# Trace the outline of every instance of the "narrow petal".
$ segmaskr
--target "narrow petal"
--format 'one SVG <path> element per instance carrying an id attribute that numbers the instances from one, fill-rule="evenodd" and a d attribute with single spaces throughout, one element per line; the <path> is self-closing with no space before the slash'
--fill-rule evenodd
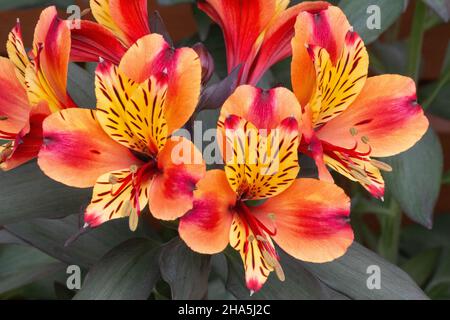
<path id="1" fill-rule="evenodd" d="M 142 37 L 150 33 L 150 30 L 148 22 L 147 0 L 91 0 L 90 5 L 93 15 L 98 22 L 116 35 L 125 45 L 130 46 Z"/>
<path id="2" fill-rule="evenodd" d="M 326 9 L 322 10 L 321 9 L 301 12 L 298 17 L 295 26 L 295 36 L 292 41 L 292 50 L 293 54 L 292 69 L 292 84 L 294 91 L 302 106 L 305 107 L 310 100 L 316 87 L 316 74 L 313 62 L 311 60 L 306 45 L 313 45 L 323 48 L 328 52 L 332 62 L 335 63 L 340 55 L 346 35 L 351 27 L 344 13 L 337 7 L 331 6 Z"/>
<path id="3" fill-rule="evenodd" d="M 186 48 L 174 49 L 169 46 L 160 35 L 154 34 L 143 37 L 137 43 L 130 48 L 121 61 L 120 68 L 129 78 L 138 83 L 142 83 L 152 76 L 156 78 L 160 84 L 167 84 L 168 89 L 166 103 L 165 114 L 169 129 L 169 134 L 183 126 L 189 119 L 197 106 L 200 94 L 202 69 L 200 60 L 196 52 L 190 48 Z"/>
<path id="4" fill-rule="evenodd" d="M 90 204 L 86 209 L 84 219 L 86 224 L 92 228 L 96 227 L 109 220 L 127 217 L 138 214 L 145 208 L 148 202 L 147 196 L 149 183 L 151 179 L 150 175 L 146 173 L 144 168 L 139 168 L 136 174 L 128 169 L 120 170 L 104 174 L 98 179 L 94 187 L 93 193 L 93 197 Z M 139 185 L 135 184 L 136 175 L 142 175 Z"/>
<path id="5" fill-rule="evenodd" d="M 96 120 L 96 112 L 91 110 L 74 108 L 61 111 L 50 116 L 44 121 L 44 145 L 39 155 L 38 164 L 45 174 L 55 180 L 70 186 L 84 188 L 93 186 L 99 176 L 107 172 L 130 167 L 141 163 L 129 150 L 112 140 L 103 130 Z"/>
<path id="6" fill-rule="evenodd" d="M 300 169 L 298 162 L 298 156 L 297 151 L 299 143 L 298 122 L 293 118 L 287 118 L 281 122 L 280 126 L 267 132 L 261 132 L 251 123 L 231 114 L 224 122 L 227 145 L 223 153 L 226 163 L 225 170 L 232 189 L 244 200 L 256 200 L 270 198 L 284 191 L 295 179 Z"/>
<path id="7" fill-rule="evenodd" d="M 26 88 L 25 79 L 25 73 L 26 69 L 30 62 L 29 58 L 25 49 L 23 42 L 21 28 L 20 23 L 18 20 L 16 25 L 8 35 L 7 48 L 8 55 L 11 62 L 15 65 L 17 78 L 20 82 L 24 88 Z"/>
<path id="8" fill-rule="evenodd" d="M 37 157 L 37 156 L 42 145 L 43 138 L 42 131 L 42 122 L 48 115 L 49 111 L 45 103 L 42 104 L 34 109 L 30 114 L 29 123 L 17 136 L 15 140 L 9 145 L 0 147 L 0 168 L 5 171 L 13 169 Z"/>
<path id="9" fill-rule="evenodd" d="M 331 261 L 342 256 L 353 241 L 353 232 L 349 223 L 350 205 L 350 200 L 341 189 L 334 184 L 313 179 L 298 179 L 290 188 L 278 196 L 268 200 L 259 207 L 254 209 L 258 211 L 257 216 L 261 221 L 268 221 L 272 220 L 276 227 L 276 235 L 272 238 L 284 251 L 296 258 L 305 261 L 317 263 L 322 263 Z"/>
<path id="10" fill-rule="evenodd" d="M 188 140 L 182 137 L 175 137 L 168 141 L 165 147 L 158 155 L 158 167 L 160 174 L 156 175 L 149 190 L 149 204 L 150 210 L 153 216 L 159 219 L 166 220 L 174 220 L 182 216 L 193 208 L 194 196 L 194 192 L 196 185 L 204 176 L 206 171 L 206 167 L 200 151 Z"/>
<path id="11" fill-rule="evenodd" d="M 16 70 L 14 64 L 6 58 L 0 57 L 0 126 L 0 139 L 5 139 L 10 140 L 26 126 L 31 109 L 29 105 L 26 93 L 16 76 Z"/>
<path id="12" fill-rule="evenodd" d="M 236 196 L 228 184 L 226 176 L 224 172 L 220 170 L 212 170 L 207 172 L 205 177 L 198 183 L 195 193 L 195 199 L 193 209 L 180 219 L 179 230 L 180 236 L 192 250 L 205 254 L 214 254 L 222 252 L 227 246 L 229 242 L 229 236 L 233 215 L 230 208 L 235 205 L 236 200 Z"/>
<path id="13" fill-rule="evenodd" d="M 294 35 L 295 30 L 294 28 L 297 17 L 301 12 L 308 11 L 308 12 L 327 9 L 330 3 L 319 1 L 305 1 L 287 9 L 279 14 L 279 16 L 275 18 L 265 34 L 264 40 L 252 66 L 252 71 L 248 80 L 246 83 L 256 85 L 260 79 L 269 68 L 282 60 L 289 57 L 292 53 L 292 48 L 290 44 Z"/>
<path id="14" fill-rule="evenodd" d="M 301 108 L 296 98 L 292 92 L 284 88 L 277 88 L 269 90 L 265 90 L 248 85 L 244 85 L 237 88 L 235 92 L 229 97 L 222 107 L 219 123 L 219 127 L 223 126 L 223 122 L 228 115 L 235 115 L 243 118 L 252 123 L 259 129 L 271 129 L 275 128 L 285 119 L 294 116 L 300 126 L 301 122 Z"/>
<path id="15" fill-rule="evenodd" d="M 363 88 L 367 78 L 369 63 L 368 54 L 361 38 L 354 31 L 349 31 L 346 36 L 344 45 L 340 57 L 334 65 L 329 54 L 325 49 L 314 45 L 309 46 L 308 50 L 314 62 L 316 71 L 316 88 L 309 105 L 312 111 L 312 122 L 315 127 L 318 127 L 334 118 L 347 109 L 350 104 L 357 98 Z"/>
<path id="16" fill-rule="evenodd" d="M 87 20 L 80 20 L 80 28 L 75 28 L 71 30 L 71 61 L 82 62 L 98 62 L 101 58 L 114 64 L 118 65 L 126 50 L 120 41 L 115 37 L 113 33 L 101 25 Z"/>
<path id="17" fill-rule="evenodd" d="M 368 79 L 362 92 L 353 104 L 343 113 L 328 123 L 318 131 L 319 138 L 332 144 L 347 148 L 351 148 L 358 144 L 358 150 L 368 149 L 361 141 L 363 140 L 371 146 L 371 157 L 383 157 L 392 156 L 407 150 L 413 146 L 427 131 L 429 124 L 420 105 L 417 104 L 416 88 L 413 79 L 397 75 L 383 75 Z"/>

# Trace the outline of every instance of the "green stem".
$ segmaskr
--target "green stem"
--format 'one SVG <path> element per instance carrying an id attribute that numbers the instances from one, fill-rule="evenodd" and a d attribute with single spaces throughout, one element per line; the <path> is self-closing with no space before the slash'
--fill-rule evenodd
<path id="1" fill-rule="evenodd" d="M 412 29 L 409 42 L 409 49 L 407 71 L 408 75 L 412 77 L 417 83 L 419 79 L 421 57 L 425 28 L 427 9 L 426 4 L 421 0 L 417 0 L 416 5 Z"/>
<path id="2" fill-rule="evenodd" d="M 399 244 L 400 231 L 402 214 L 400 207 L 396 201 L 392 199 L 390 205 L 390 214 L 388 215 L 379 216 L 381 227 L 381 233 L 378 246 L 378 250 L 380 254 L 388 260 L 393 263 L 397 263 Z"/>
<path id="3" fill-rule="evenodd" d="M 450 80 L 450 68 L 448 68 L 437 84 L 430 96 L 428 97 L 422 105 L 423 109 L 426 110 L 430 107 L 440 92 L 444 87 Z"/>

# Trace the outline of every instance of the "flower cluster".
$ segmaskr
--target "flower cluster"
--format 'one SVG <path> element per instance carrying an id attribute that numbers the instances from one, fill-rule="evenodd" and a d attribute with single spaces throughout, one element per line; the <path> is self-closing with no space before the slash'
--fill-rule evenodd
<path id="1" fill-rule="evenodd" d="M 76 188 L 93 188 L 92 199 L 84 214 L 84 228 L 94 228 L 112 219 L 128 217 L 130 229 L 135 230 L 146 206 L 155 218 L 168 221 L 178 220 L 179 235 L 193 251 L 205 254 L 215 254 L 224 251 L 228 244 L 240 253 L 245 269 L 246 284 L 251 293 L 260 290 L 273 270 L 281 281 L 284 275 L 277 250 L 281 249 L 297 259 L 317 263 L 332 261 L 344 254 L 353 241 L 353 232 L 349 223 L 350 200 L 343 190 L 334 184 L 329 168 L 362 185 L 372 196 L 383 199 L 384 183 L 381 172 L 393 170 L 387 164 L 377 159 L 398 154 L 412 147 L 426 132 L 429 123 L 417 101 L 414 80 L 398 75 L 368 76 L 369 58 L 364 43 L 339 8 L 322 1 L 305 2 L 289 7 L 289 0 L 200 0 L 197 5 L 223 29 L 229 74 L 238 68 L 237 85 L 221 107 L 217 128 L 217 138 L 224 164 L 223 169 L 207 170 L 201 151 L 188 139 L 174 134 L 193 118 L 212 71 L 208 70 L 214 63 L 202 46 L 175 48 L 148 26 L 147 0 L 90 0 L 91 10 L 97 22 L 81 20 L 79 29 L 69 28 L 69 22 L 58 18 L 56 9 L 52 6 L 43 11 L 36 28 L 32 49 L 28 53 L 23 44 L 19 21 L 10 34 L 7 45 L 9 59 L 0 57 L 0 138 L 7 141 L 0 149 L 0 165 L 3 170 L 10 170 L 36 157 L 41 170 L 52 179 Z M 92 109 L 78 107 L 66 91 L 69 62 L 98 62 L 95 77 L 96 106 Z M 291 74 L 293 91 L 281 87 L 265 90 L 257 87 L 259 80 L 275 63 L 292 56 Z M 320 179 L 299 178 L 299 153 L 315 159 Z"/>

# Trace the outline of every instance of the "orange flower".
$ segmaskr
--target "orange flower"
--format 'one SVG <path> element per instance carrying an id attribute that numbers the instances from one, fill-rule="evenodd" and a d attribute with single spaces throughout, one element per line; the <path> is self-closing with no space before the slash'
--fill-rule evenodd
<path id="1" fill-rule="evenodd" d="M 70 31 L 66 25 L 56 17 L 56 8 L 50 7 L 43 11 L 35 30 L 33 49 L 29 54 L 24 48 L 19 21 L 9 35 L 7 45 L 9 59 L 0 57 L 0 123 L 0 139 L 9 140 L 6 144 L 0 146 L 0 167 L 4 170 L 10 170 L 36 157 L 42 143 L 42 121 L 49 113 L 76 106 L 66 91 L 67 77 L 70 49 Z"/>
<path id="2" fill-rule="evenodd" d="M 241 64 L 240 84 L 247 84 L 256 85 L 266 71 L 276 63 L 290 56 L 291 52 L 290 42 L 294 34 L 294 26 L 297 15 L 306 10 L 320 10 L 328 7 L 329 3 L 320 1 L 310 2 L 306 1 L 287 9 L 290 0 L 199 0 L 198 4 L 199 8 L 208 14 L 223 30 L 227 51 L 227 61 L 229 73 Z"/>
<path id="3" fill-rule="evenodd" d="M 247 287 L 252 292 L 259 291 L 273 270 L 282 281 L 284 276 L 274 242 L 295 258 L 316 263 L 327 262 L 342 256 L 353 241 L 353 233 L 348 221 L 350 210 L 350 201 L 343 191 L 332 183 L 311 179 L 296 179 L 300 168 L 298 162 L 300 107 L 293 93 L 283 87 L 267 91 L 248 86 L 240 86 L 224 105 L 219 122 L 220 141 L 225 162 L 225 171 L 217 170 L 208 171 L 197 187 L 193 209 L 180 219 L 179 232 L 182 239 L 195 251 L 206 254 L 220 253 L 229 244 L 240 253 L 245 269 Z M 254 199 L 263 203 L 255 207 Z"/>
<path id="4" fill-rule="evenodd" d="M 318 167 L 320 179 L 334 181 L 326 167 L 328 166 L 352 180 L 360 183 L 374 196 L 380 198 L 384 197 L 384 183 L 380 170 L 392 170 L 387 164 L 373 158 L 393 156 L 410 148 L 424 135 L 428 127 L 428 122 L 421 107 L 417 104 L 416 88 L 412 79 L 397 75 L 385 75 L 368 78 L 369 57 L 362 40 L 353 30 L 343 12 L 337 7 L 331 6 L 327 9 L 313 12 L 302 12 L 298 17 L 295 28 L 295 36 L 292 42 L 293 53 L 292 72 L 292 82 L 295 94 L 303 108 L 303 137 L 300 150 L 314 158 Z"/>
<path id="5" fill-rule="evenodd" d="M 94 187 L 93 198 L 85 213 L 85 227 L 95 227 L 109 220 L 129 216 L 131 230 L 135 229 L 141 212 L 148 202 L 152 216 L 166 220 L 174 220 L 192 208 L 193 189 L 205 172 L 205 166 L 201 154 L 190 141 L 184 138 L 169 139 L 170 135 L 185 124 L 192 114 L 199 100 L 201 75 L 201 65 L 196 53 L 191 48 L 172 49 L 160 35 L 152 34 L 139 39 L 126 53 L 118 67 L 104 60 L 98 67 L 96 73 L 97 110 L 77 109 L 65 110 L 46 119 L 43 126 L 45 143 L 40 151 L 38 162 L 42 170 L 50 177 L 67 185 L 77 187 Z"/>
<path id="6" fill-rule="evenodd" d="M 100 57 L 117 65 L 125 53 L 134 43 L 142 37 L 150 34 L 150 29 L 148 21 L 147 0 L 90 0 L 90 7 L 93 15 L 98 23 L 86 20 L 81 20 L 79 28 L 72 29 L 72 46 L 71 59 L 74 61 L 92 61 L 97 62 Z"/>

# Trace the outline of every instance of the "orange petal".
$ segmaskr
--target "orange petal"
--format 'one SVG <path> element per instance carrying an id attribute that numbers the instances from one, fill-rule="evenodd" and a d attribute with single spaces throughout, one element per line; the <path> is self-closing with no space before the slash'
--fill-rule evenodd
<path id="1" fill-rule="evenodd" d="M 297 121 L 293 118 L 288 118 L 282 121 L 278 127 L 267 132 L 261 132 L 251 123 L 231 114 L 225 121 L 224 125 L 227 142 L 227 146 L 223 154 L 226 162 L 225 169 L 226 174 L 232 188 L 243 200 L 257 200 L 272 197 L 284 191 L 295 180 L 300 169 L 298 162 L 298 156 L 299 134 Z"/>
<path id="2" fill-rule="evenodd" d="M 153 34 L 144 37 L 137 41 L 137 43 L 130 48 L 123 58 L 119 67 L 126 75 L 137 83 L 141 83 L 153 76 L 157 79 L 160 84 L 167 84 L 168 88 L 166 103 L 165 114 L 169 129 L 169 134 L 175 130 L 181 128 L 189 119 L 193 113 L 197 105 L 199 98 L 201 86 L 201 79 L 202 69 L 200 59 L 193 49 L 187 48 L 174 49 L 169 46 L 160 35 Z"/>
<path id="3" fill-rule="evenodd" d="M 349 31 L 346 36 L 344 45 L 342 48 L 340 56 L 335 64 L 331 60 L 330 54 L 324 49 L 315 45 L 309 46 L 308 50 L 314 62 L 316 71 L 316 85 L 315 92 L 309 103 L 312 113 L 312 122 L 315 127 L 319 127 L 334 118 L 347 109 L 350 104 L 357 98 L 365 84 L 367 78 L 369 63 L 369 57 L 362 40 L 354 31 Z"/>
<path id="4" fill-rule="evenodd" d="M 228 184 L 226 176 L 224 172 L 220 170 L 212 170 L 207 172 L 205 177 L 197 184 L 197 189 L 195 192 L 195 199 L 193 209 L 180 219 L 179 230 L 180 236 L 192 250 L 205 254 L 214 254 L 222 252 L 227 246 L 229 242 L 229 235 L 233 214 L 230 209 L 236 203 L 236 196 Z"/>
<path id="5" fill-rule="evenodd" d="M 310 58 L 306 45 L 314 45 L 325 49 L 330 55 L 331 61 L 335 63 L 340 56 L 345 37 L 351 27 L 344 13 L 337 7 L 331 5 L 328 9 L 322 10 L 304 11 L 299 14 L 295 27 L 295 36 L 292 41 L 293 58 L 292 65 L 292 84 L 294 91 L 302 106 L 305 107 L 310 100 L 316 87 L 316 75 L 314 65 Z"/>
<path id="6" fill-rule="evenodd" d="M 284 251 L 296 258 L 307 262 L 322 263 L 331 261 L 342 256 L 353 241 L 353 232 L 349 223 L 350 205 L 350 200 L 341 189 L 334 184 L 313 179 L 298 179 L 290 188 L 278 196 L 270 199 L 259 207 L 253 209 L 257 212 L 256 217 L 267 225 L 272 224 L 276 225 L 276 235 L 272 238 Z"/>
<path id="7" fill-rule="evenodd" d="M 146 206 L 148 202 L 147 196 L 149 184 L 151 177 L 147 172 L 139 172 L 144 168 L 139 168 L 137 173 L 133 173 L 128 169 L 119 170 L 107 173 L 101 176 L 97 181 L 94 187 L 93 193 L 93 197 L 89 206 L 87 207 L 84 218 L 86 224 L 92 228 L 96 227 L 109 220 L 138 215 Z M 135 185 L 134 180 L 135 174 L 142 174 L 141 184 Z"/>
<path id="8" fill-rule="evenodd" d="M 269 68 L 278 62 L 289 57 L 292 53 L 291 41 L 294 35 L 294 27 L 298 14 L 304 11 L 314 11 L 326 9 L 329 5 L 329 3 L 321 1 L 305 1 L 289 8 L 281 13 L 275 18 L 274 18 L 272 23 L 265 33 L 264 40 L 252 66 L 252 71 L 248 80 L 247 83 L 256 85 L 260 79 Z"/>
<path id="9" fill-rule="evenodd" d="M 367 150 L 367 146 L 360 141 L 365 140 L 371 148 L 371 157 L 383 157 L 392 156 L 407 150 L 413 146 L 427 131 L 429 124 L 420 105 L 417 104 L 416 89 L 414 81 L 409 78 L 397 75 L 383 75 L 368 79 L 363 90 L 355 102 L 343 113 L 322 127 L 318 132 L 318 137 L 323 140 L 335 145 L 346 148 L 353 148 L 358 142 L 358 150 Z"/>
<path id="10" fill-rule="evenodd" d="M 25 49 L 23 42 L 21 28 L 20 23 L 18 20 L 16 25 L 8 35 L 7 48 L 8 55 L 10 60 L 14 63 L 16 72 L 17 78 L 21 83 L 24 88 L 26 88 L 25 79 L 25 73 L 26 69 L 30 62 L 29 58 Z"/>
<path id="11" fill-rule="evenodd" d="M 16 70 L 14 64 L 6 58 L 0 57 L 0 126 L 0 139 L 4 139 L 11 140 L 17 134 L 27 125 L 29 116 L 31 109 L 29 105 L 26 93 L 16 76 Z"/>
<path id="12" fill-rule="evenodd" d="M 64 110 L 48 117 L 44 123 L 44 145 L 39 155 L 38 163 L 44 172 L 53 179 L 73 187 L 92 187 L 99 176 L 107 172 L 129 167 L 141 163 L 129 150 L 112 140 L 102 129 L 96 119 L 96 112 L 91 110 L 77 108 Z"/>
<path id="13" fill-rule="evenodd" d="M 158 167 L 161 174 L 156 175 L 149 190 L 149 205 L 152 215 L 157 218 L 163 220 L 174 220 L 182 216 L 193 208 L 194 191 L 199 180 L 205 175 L 206 167 L 200 151 L 188 140 L 182 137 L 173 137 L 166 145 L 158 155 Z"/>
<path id="14" fill-rule="evenodd" d="M 45 103 L 44 103 L 34 109 L 30 115 L 29 124 L 19 133 L 14 141 L 0 147 L 0 168 L 5 171 L 13 169 L 37 157 L 39 151 L 42 145 L 43 136 L 42 135 L 42 122 L 48 115 L 49 111 Z"/>
<path id="15" fill-rule="evenodd" d="M 90 0 L 90 6 L 93 14 L 96 20 L 102 25 L 114 33 L 122 42 L 128 46 L 130 46 L 135 43 L 138 39 L 150 33 L 148 21 L 147 4 L 147 0 Z"/>
<path id="16" fill-rule="evenodd" d="M 259 129 L 271 129 L 275 128 L 285 119 L 292 116 L 296 118 L 297 122 L 301 125 L 301 108 L 293 93 L 287 89 L 283 88 L 276 88 L 269 90 L 265 90 L 251 86 L 244 85 L 237 88 L 235 92 L 229 97 L 222 107 L 219 123 L 219 127 L 223 126 L 223 122 L 228 115 L 235 115 L 244 119 L 254 124 Z"/>
<path id="17" fill-rule="evenodd" d="M 55 7 L 49 7 L 43 11 L 41 15 L 35 30 L 34 47 L 34 61 L 27 68 L 25 77 L 28 85 L 28 94 L 31 105 L 36 105 L 43 101 L 47 101 L 52 112 L 71 107 L 76 107 L 76 105 L 67 93 L 67 86 L 68 66 L 71 46 L 70 31 L 66 23 L 57 17 L 57 12 Z"/>

